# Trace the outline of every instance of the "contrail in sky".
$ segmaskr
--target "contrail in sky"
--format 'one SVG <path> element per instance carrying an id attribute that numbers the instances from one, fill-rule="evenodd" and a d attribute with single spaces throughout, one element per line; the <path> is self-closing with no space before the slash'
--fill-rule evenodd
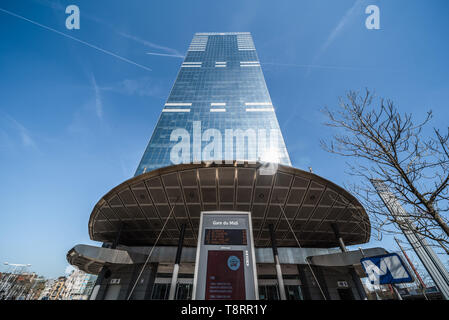
<path id="1" fill-rule="evenodd" d="M 264 65 L 285 66 L 303 68 L 309 68 L 328 69 L 347 70 L 362 70 L 363 68 L 354 67 L 338 66 L 325 65 L 307 64 L 290 64 L 280 63 L 262 62 L 262 65 Z"/>
<path id="2" fill-rule="evenodd" d="M 339 21 L 335 28 L 331 31 L 326 40 L 320 48 L 314 57 L 312 61 L 314 63 L 324 54 L 341 32 L 354 14 L 360 9 L 362 5 L 365 0 L 356 0 L 352 6 L 348 9 L 343 17 Z M 307 74 L 308 75 L 312 69 L 309 67 Z"/>
<path id="3" fill-rule="evenodd" d="M 51 31 L 78 42 L 97 50 L 104 53 L 114 57 L 123 61 L 141 68 L 148 71 L 152 71 L 152 69 L 148 67 L 142 65 L 109 51 L 101 48 L 69 35 L 52 28 L 31 20 L 19 15 L 4 9 L 0 8 L 0 11 L 10 15 L 21 19 L 31 23 L 40 27 Z"/>
<path id="4" fill-rule="evenodd" d="M 184 56 L 182 55 L 172 54 L 156 53 L 152 52 L 148 52 L 145 54 L 151 55 L 162 56 L 173 57 L 180 58 L 184 58 Z"/>

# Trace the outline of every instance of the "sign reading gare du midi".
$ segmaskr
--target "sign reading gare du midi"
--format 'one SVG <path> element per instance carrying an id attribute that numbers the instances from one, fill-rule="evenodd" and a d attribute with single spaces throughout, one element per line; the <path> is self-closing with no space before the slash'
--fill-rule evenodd
<path id="1" fill-rule="evenodd" d="M 199 244 L 197 248 L 197 257 L 194 284 L 194 290 L 193 295 L 195 299 L 237 299 L 241 300 L 248 299 L 255 299 L 257 296 L 254 249 L 250 213 L 246 212 L 203 212 L 201 216 Z"/>

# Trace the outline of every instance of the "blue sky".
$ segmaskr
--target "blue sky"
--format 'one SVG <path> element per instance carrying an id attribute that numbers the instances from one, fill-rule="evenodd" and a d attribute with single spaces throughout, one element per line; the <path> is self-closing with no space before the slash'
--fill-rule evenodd
<path id="1" fill-rule="evenodd" d="M 248 31 L 252 33 L 267 83 L 293 165 L 302 169 L 312 166 L 315 173 L 341 185 L 351 182 L 343 159 L 327 153 L 320 148 L 319 141 L 332 133 L 323 124 L 324 118 L 320 111 L 325 106 L 334 107 L 347 90 L 374 89 L 378 95 L 393 99 L 402 111 L 412 112 L 415 117 L 422 118 L 430 108 L 436 113 L 431 126 L 446 128 L 449 115 L 449 80 L 448 1 L 418 1 L 339 0 L 319 1 L 195 1 L 88 1 L 2 0 L 0 7 L 0 254 L 0 262 L 30 263 L 32 270 L 51 278 L 63 274 L 67 265 L 65 254 L 75 243 L 96 244 L 88 238 L 87 224 L 93 206 L 110 188 L 133 176 L 183 59 L 174 56 L 184 55 L 195 32 Z M 70 4 L 78 5 L 81 12 L 81 30 L 65 29 L 65 7 Z M 381 30 L 365 29 L 365 7 L 371 4 L 379 5 Z M 374 238 L 367 246 L 381 246 L 397 251 L 389 236 L 378 242 Z M 82 43 L 59 33 L 80 39 Z M 151 55 L 147 52 L 169 55 Z"/>

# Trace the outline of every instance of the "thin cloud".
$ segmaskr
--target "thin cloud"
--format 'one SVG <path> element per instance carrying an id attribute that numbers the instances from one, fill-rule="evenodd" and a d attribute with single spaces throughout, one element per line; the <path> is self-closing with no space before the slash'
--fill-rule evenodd
<path id="1" fill-rule="evenodd" d="M 361 68 L 354 67 L 340 66 L 321 65 L 311 64 L 291 64 L 279 63 L 271 62 L 261 63 L 264 65 L 284 66 L 289 67 L 308 68 L 327 69 L 346 70 L 361 70 Z"/>
<path id="2" fill-rule="evenodd" d="M 315 65 L 315 63 L 327 50 L 339 35 L 354 14 L 358 10 L 362 7 L 363 0 L 356 0 L 352 6 L 347 10 L 344 16 L 340 19 L 335 28 L 332 29 L 326 40 L 320 48 L 318 52 L 315 56 L 311 65 Z M 308 73 L 309 73 L 311 69 L 309 66 Z"/>
<path id="3" fill-rule="evenodd" d="M 173 57 L 180 58 L 184 58 L 184 56 L 182 55 L 168 54 L 158 53 L 152 52 L 148 52 L 145 54 L 151 55 L 162 56 Z"/>
<path id="4" fill-rule="evenodd" d="M 91 77 L 91 81 L 95 94 L 95 101 L 96 113 L 99 119 L 102 119 L 103 117 L 103 105 L 101 97 L 100 90 L 98 86 L 95 78 L 92 72 Z"/>
<path id="5" fill-rule="evenodd" d="M 47 26 L 34 21 L 4 9 L 0 8 L 0 11 L 23 20 L 31 23 L 40 27 L 58 34 L 83 44 L 87 46 L 97 50 L 111 56 L 128 63 L 134 65 L 147 71 L 152 71 L 152 69 L 148 67 L 142 65 L 123 57 L 116 54 L 110 51 L 101 48 L 97 46 L 84 41 L 77 38 L 69 35 Z"/>
<path id="6" fill-rule="evenodd" d="M 118 34 L 128 39 L 132 40 L 141 44 L 147 47 L 160 50 L 165 51 L 165 53 L 146 53 L 148 54 L 161 55 L 161 56 L 165 55 L 173 57 L 184 57 L 180 52 L 173 48 L 168 47 L 157 44 L 140 38 L 139 37 L 122 32 L 118 32 Z"/>
<path id="7" fill-rule="evenodd" d="M 337 25 L 331 32 L 326 40 L 322 46 L 319 52 L 320 55 L 325 52 L 328 48 L 330 46 L 340 33 L 353 15 L 356 11 L 356 10 L 361 8 L 361 6 L 364 1 L 365 0 L 356 0 L 352 7 L 347 10 L 345 14 L 340 20 Z"/>
<path id="8" fill-rule="evenodd" d="M 168 53 L 158 53 L 154 52 L 146 53 L 152 55 L 163 56 L 179 58 L 185 58 L 182 54 L 175 49 L 163 46 L 140 38 L 126 33 L 118 31 L 114 26 L 96 17 L 83 12 L 83 19 L 87 19 L 89 20 L 107 27 L 114 31 L 114 33 L 138 43 L 148 47 L 160 50 L 167 52 Z M 35 0 L 39 3 L 43 5 L 51 8 L 55 10 L 60 10 L 64 11 L 66 8 L 58 3 L 55 3 L 43 0 Z"/>
<path id="9" fill-rule="evenodd" d="M 32 148 L 38 150 L 37 145 L 34 140 L 31 136 L 27 128 L 26 128 L 20 123 L 12 117 L 8 115 L 5 115 L 10 127 L 14 129 L 14 131 L 18 134 L 23 145 L 23 146 Z"/>
<path id="10" fill-rule="evenodd" d="M 148 96 L 159 96 L 161 93 L 161 89 L 159 84 L 153 79 L 149 77 L 142 77 L 135 79 L 125 79 L 121 81 L 108 86 L 101 87 L 101 91 L 107 91 L 114 92 L 127 95 Z"/>

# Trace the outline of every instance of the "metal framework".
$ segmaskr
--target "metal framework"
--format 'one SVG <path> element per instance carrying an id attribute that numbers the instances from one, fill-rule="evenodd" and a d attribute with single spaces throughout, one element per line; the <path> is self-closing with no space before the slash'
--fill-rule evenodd
<path id="1" fill-rule="evenodd" d="M 370 240 L 370 224 L 367 214 L 359 202 L 344 189 L 331 182 L 312 173 L 286 166 L 279 165 L 277 171 L 271 175 L 260 174 L 261 164 L 236 163 L 230 164 L 203 163 L 199 164 L 184 164 L 167 167 L 142 174 L 124 182 L 110 191 L 97 203 L 92 212 L 89 223 L 89 233 L 92 240 L 107 242 L 113 242 L 122 225 L 120 241 L 124 245 L 141 246 L 154 244 L 163 224 L 173 208 L 173 213 L 158 241 L 158 245 L 177 245 L 182 223 L 186 225 L 184 246 L 196 247 L 200 215 L 202 211 L 226 210 L 251 211 L 256 247 L 267 247 L 271 245 L 269 225 L 272 224 L 279 248 L 297 245 L 281 212 L 283 210 L 303 247 L 319 247 L 323 248 L 339 246 L 329 223 L 338 224 L 341 236 L 347 245 L 364 243 Z"/>

